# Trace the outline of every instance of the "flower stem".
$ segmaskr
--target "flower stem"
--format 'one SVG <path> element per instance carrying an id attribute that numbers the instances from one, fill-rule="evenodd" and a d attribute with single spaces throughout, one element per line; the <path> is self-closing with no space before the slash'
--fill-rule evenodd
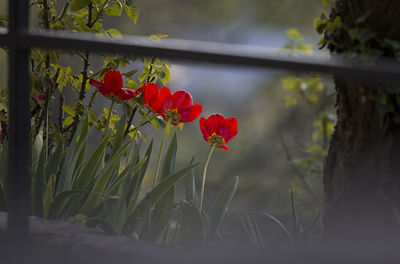
<path id="1" fill-rule="evenodd" d="M 201 190 L 200 197 L 200 202 L 199 207 L 201 213 L 202 211 L 203 199 L 205 186 L 206 176 L 206 174 L 209 162 L 212 154 L 215 148 L 215 143 L 211 148 L 208 155 L 204 168 L 202 180 Z"/>
<path id="2" fill-rule="evenodd" d="M 158 182 L 158 176 L 160 167 L 161 159 L 161 155 L 163 148 L 164 143 L 167 133 L 168 130 L 170 125 L 170 121 L 169 123 L 168 121 L 164 129 L 163 135 L 161 141 L 160 147 L 157 160 L 157 164 L 156 171 L 153 184 L 153 188 Z"/>
<path id="3" fill-rule="evenodd" d="M 114 98 L 111 102 L 111 105 L 110 105 L 108 114 L 106 124 L 104 133 L 105 133 L 106 136 L 109 128 L 111 117 L 112 109 L 115 102 Z"/>
<path id="4" fill-rule="evenodd" d="M 130 156 L 133 145 L 136 138 L 137 132 L 138 132 L 138 128 L 140 128 L 144 122 L 147 118 L 147 117 L 150 112 L 150 111 L 148 112 L 143 115 L 141 120 L 135 130 L 132 138 L 131 141 L 127 155 L 127 163 L 129 160 Z"/>

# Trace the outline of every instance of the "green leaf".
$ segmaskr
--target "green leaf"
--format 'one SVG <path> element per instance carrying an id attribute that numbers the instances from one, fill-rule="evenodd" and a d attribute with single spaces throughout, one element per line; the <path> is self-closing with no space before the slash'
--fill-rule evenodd
<path id="1" fill-rule="evenodd" d="M 153 240 L 155 240 L 161 235 L 168 223 L 169 218 L 174 204 L 174 197 L 175 189 L 173 186 L 163 197 L 163 198 L 157 205 L 154 210 L 154 214 L 152 216 L 152 224 L 151 229 Z M 161 180 L 165 179 L 174 172 L 176 155 L 177 149 L 177 139 L 176 132 L 172 138 L 166 153 L 164 157 L 163 165 L 161 173 Z"/>
<path id="2" fill-rule="evenodd" d="M 180 209 L 182 220 L 181 218 L 181 223 L 179 231 L 180 233 L 180 238 L 183 245 L 193 247 L 203 246 L 205 235 L 205 230 L 204 224 L 203 217 L 198 208 L 192 201 L 183 201 L 180 205 L 179 209 Z"/>
<path id="3" fill-rule="evenodd" d="M 326 6 L 328 5 L 330 0 L 322 0 L 323 5 Z"/>
<path id="4" fill-rule="evenodd" d="M 109 133 L 108 135 L 104 137 L 100 144 L 99 144 L 86 163 L 83 169 L 77 177 L 74 187 L 76 189 L 82 189 L 87 185 L 89 184 L 91 179 L 93 179 L 97 169 L 99 166 L 103 156 L 105 154 L 105 150 L 110 139 L 111 135 Z"/>
<path id="5" fill-rule="evenodd" d="M 32 163 L 35 163 L 38 159 L 40 154 L 43 147 L 43 137 L 42 133 L 39 133 L 36 137 L 34 143 L 32 147 Z"/>
<path id="6" fill-rule="evenodd" d="M 65 118 L 64 122 L 64 126 L 70 126 L 74 121 L 73 117 L 69 116 Z"/>
<path id="7" fill-rule="evenodd" d="M 103 195 L 104 191 L 112 178 L 114 171 L 118 170 L 120 163 L 121 158 L 129 146 L 129 141 L 123 146 L 122 146 L 114 156 L 110 157 L 110 159 L 105 166 L 103 170 L 96 179 L 96 180 L 92 189 L 81 210 L 81 211 L 87 215 L 91 215 L 92 212 L 98 207 L 101 202 L 101 199 Z"/>
<path id="8" fill-rule="evenodd" d="M 132 214 L 129 219 L 133 221 L 138 218 L 143 217 L 150 200 L 150 205 L 153 206 L 157 204 L 170 189 L 174 187 L 177 182 L 186 175 L 193 168 L 199 165 L 199 162 L 184 168 L 174 173 L 163 180 L 158 184 L 148 193 L 147 193 L 146 197 L 141 200 L 134 209 Z"/>
<path id="9" fill-rule="evenodd" d="M 71 5 L 71 10 L 73 11 L 77 11 L 83 8 L 88 6 L 89 5 L 91 1 L 89 0 L 72 0 Z"/>
<path id="10" fill-rule="evenodd" d="M 290 244 L 291 242 L 292 244 L 293 239 L 290 233 L 284 224 L 278 219 L 270 214 L 266 212 L 263 212 L 262 215 L 263 215 L 270 219 L 280 227 L 280 228 L 284 233 Z"/>
<path id="11" fill-rule="evenodd" d="M 55 174 L 51 174 L 53 175 L 50 175 L 46 188 L 43 201 L 43 218 L 48 218 L 52 202 L 53 202 L 53 196 L 55 181 Z"/>
<path id="12" fill-rule="evenodd" d="M 114 138 L 114 143 L 112 146 L 112 150 L 110 156 L 111 157 L 120 149 L 123 143 L 125 134 L 126 120 L 126 114 L 124 114 L 118 123 L 117 127 L 116 128 L 116 134 Z"/>
<path id="13" fill-rule="evenodd" d="M 73 174 L 76 168 L 76 165 L 80 154 L 85 144 L 78 144 L 82 142 L 86 142 L 87 138 L 88 124 L 88 116 L 86 111 L 84 116 L 79 123 L 76 131 L 72 139 L 65 158 L 61 172 L 57 188 L 57 192 L 58 192 L 70 189 L 72 187 L 74 175 Z M 85 133 L 86 130 L 86 135 Z"/>
<path id="14" fill-rule="evenodd" d="M 73 118 L 76 114 L 75 111 L 72 106 L 68 105 L 63 105 L 62 107 L 63 111 L 72 116 Z"/>
<path id="15" fill-rule="evenodd" d="M 123 0 L 126 5 L 129 6 L 133 5 L 134 3 L 134 1 L 132 0 Z"/>
<path id="16" fill-rule="evenodd" d="M 130 17 L 132 21 L 136 24 L 138 19 L 138 11 L 135 5 L 128 6 L 127 4 L 124 4 L 124 9 L 126 13 L 128 16 L 129 17 Z"/>
<path id="17" fill-rule="evenodd" d="M 293 40 L 299 41 L 303 40 L 303 36 L 300 33 L 296 28 L 290 28 L 286 30 L 286 33 L 289 38 Z"/>
<path id="18" fill-rule="evenodd" d="M 121 3 L 117 2 L 115 2 L 111 5 L 107 6 L 104 10 L 105 13 L 109 16 L 121 16 L 122 11 L 122 7 Z"/>
<path id="19" fill-rule="evenodd" d="M 45 181 L 48 182 L 51 175 L 55 175 L 57 172 L 61 162 L 63 151 L 63 144 L 61 140 L 60 140 L 55 150 L 51 155 L 46 165 L 45 174 Z"/>
<path id="20" fill-rule="evenodd" d="M 147 158 L 145 156 L 144 159 L 140 161 L 140 162 L 136 164 L 136 162 L 132 162 L 126 167 L 124 171 L 117 176 L 115 180 L 105 191 L 106 194 L 111 195 L 116 195 L 117 192 L 123 182 L 126 178 L 132 178 L 134 174 L 138 175 L 139 171 L 145 162 L 147 162 Z"/>
<path id="21" fill-rule="evenodd" d="M 144 178 L 150 159 L 152 151 L 153 145 L 153 139 L 152 139 L 146 151 L 144 158 L 146 159 L 141 169 L 139 174 L 138 183 L 136 186 L 136 190 L 139 190 L 140 187 Z"/>
<path id="22" fill-rule="evenodd" d="M 36 170 L 32 179 L 33 183 L 32 184 L 32 207 L 33 215 L 41 217 L 43 216 L 43 195 L 45 171 L 45 161 L 46 147 L 44 144 L 43 147 L 39 157 L 38 164 Z"/>
<path id="23" fill-rule="evenodd" d="M 226 185 L 223 190 L 219 195 L 217 199 L 211 212 L 210 219 L 208 237 L 209 241 L 215 235 L 219 228 L 228 210 L 229 205 L 237 189 L 239 180 L 238 175 L 230 181 Z"/>
<path id="24" fill-rule="evenodd" d="M 57 193 L 51 205 L 49 214 L 49 218 L 52 219 L 58 219 L 62 218 L 62 214 L 64 210 L 65 211 L 68 204 L 69 199 L 75 196 L 79 195 L 83 193 L 83 191 L 79 190 L 70 190 L 68 191 L 62 191 Z"/>
<path id="25" fill-rule="evenodd" d="M 162 38 L 167 38 L 168 36 L 168 34 L 160 33 L 156 34 L 153 34 L 148 37 L 152 40 L 160 40 Z"/>
<path id="26" fill-rule="evenodd" d="M 108 29 L 107 32 L 112 38 L 117 39 L 122 39 L 123 37 L 122 33 L 118 30 L 114 28 L 110 28 L 112 29 Z"/>
<path id="27" fill-rule="evenodd" d="M 194 169 L 192 169 L 189 173 L 186 179 L 186 199 L 187 201 L 191 201 L 195 204 L 197 204 L 197 194 L 196 189 L 195 178 Z M 193 164 L 195 157 L 193 156 L 189 164 L 189 165 Z"/>
<path id="28" fill-rule="evenodd" d="M 129 78 L 133 75 L 139 71 L 139 69 L 135 69 L 128 72 L 124 73 L 121 74 L 123 75 L 127 78 Z M 136 87 L 131 87 L 125 86 L 128 88 L 135 89 L 137 88 L 137 84 L 136 83 Z M 130 81 L 132 81 L 131 79 Z"/>

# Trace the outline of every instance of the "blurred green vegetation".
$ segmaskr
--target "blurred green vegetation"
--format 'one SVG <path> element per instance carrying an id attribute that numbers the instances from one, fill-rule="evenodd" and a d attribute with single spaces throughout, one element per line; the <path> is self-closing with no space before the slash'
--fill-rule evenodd
<path id="1" fill-rule="evenodd" d="M 147 35 L 160 32 L 168 34 L 172 37 L 177 38 L 188 36 L 202 40 L 212 40 L 216 36 L 208 35 L 203 35 L 198 32 L 193 32 L 192 29 L 201 28 L 207 29 L 212 28 L 220 28 L 221 30 L 236 31 L 244 31 L 248 30 L 252 27 L 274 27 L 284 29 L 291 27 L 295 27 L 309 34 L 314 31 L 313 26 L 313 22 L 315 17 L 319 16 L 324 7 L 320 0 L 303 0 L 301 1 L 293 0 L 206 0 L 202 1 L 190 0 L 185 1 L 173 0 L 168 1 L 160 0 L 136 0 L 139 11 L 139 19 L 136 27 L 129 26 L 125 26 L 128 22 L 122 17 L 121 29 L 123 33 L 132 34 Z"/>

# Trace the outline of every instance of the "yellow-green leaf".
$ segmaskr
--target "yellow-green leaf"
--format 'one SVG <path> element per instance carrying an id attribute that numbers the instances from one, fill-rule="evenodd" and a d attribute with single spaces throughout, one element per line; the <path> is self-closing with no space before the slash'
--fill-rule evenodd
<path id="1" fill-rule="evenodd" d="M 69 117 L 65 118 L 64 123 L 65 126 L 67 126 L 71 125 L 74 121 L 74 120 L 71 116 L 67 116 Z"/>
<path id="2" fill-rule="evenodd" d="M 286 33 L 289 38 L 293 40 L 303 40 L 303 36 L 300 33 L 296 28 L 290 28 L 286 30 Z"/>
<path id="3" fill-rule="evenodd" d="M 63 111 L 65 112 L 73 117 L 75 116 L 75 111 L 72 106 L 67 105 L 63 105 L 65 106 L 62 106 Z"/>
<path id="4" fill-rule="evenodd" d="M 129 5 L 124 4 L 124 9 L 126 13 L 136 25 L 138 18 L 138 16 L 139 14 L 137 9 L 135 5 L 127 6 Z"/>
<path id="5" fill-rule="evenodd" d="M 120 16 L 122 12 L 122 7 L 121 3 L 117 2 L 115 2 L 111 5 L 107 6 L 104 10 L 105 13 L 109 16 Z"/>
<path id="6" fill-rule="evenodd" d="M 77 11 L 83 8 L 88 6 L 90 4 L 90 0 L 72 0 L 71 6 L 71 10 L 73 11 Z"/>
<path id="7" fill-rule="evenodd" d="M 122 35 L 120 31 L 114 28 L 110 28 L 112 29 L 108 29 L 107 32 L 112 38 L 117 39 L 122 39 Z"/>

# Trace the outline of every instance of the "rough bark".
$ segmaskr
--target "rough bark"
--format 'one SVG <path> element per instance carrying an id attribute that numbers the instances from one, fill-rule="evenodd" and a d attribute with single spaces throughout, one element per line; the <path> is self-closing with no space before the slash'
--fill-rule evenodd
<path id="1" fill-rule="evenodd" d="M 324 241 L 329 245 L 363 250 L 373 248 L 379 250 L 385 248 L 398 247 L 396 243 L 400 242 L 400 228 L 399 221 L 396 216 L 396 210 L 400 209 L 400 126 L 394 122 L 394 113 L 382 115 L 376 109 L 376 99 L 383 95 L 384 91 L 381 85 L 376 83 L 356 83 L 349 80 L 336 80 L 337 102 L 337 122 L 330 146 L 324 174 L 324 183 L 326 204 L 324 220 Z M 377 33 L 377 39 L 389 38 L 396 40 L 400 40 L 400 1 L 384 0 L 348 0 L 343 2 L 339 11 L 344 23 L 351 27 L 357 27 L 355 20 L 367 12 L 372 12 L 365 23 L 369 28 Z M 344 47 L 350 47 L 345 37 L 338 40 L 342 42 Z M 337 50 L 333 52 L 345 52 L 346 50 Z M 376 40 L 376 48 L 381 48 Z M 370 45 L 375 45 L 373 40 Z M 389 53 L 384 51 L 385 56 Z"/>

